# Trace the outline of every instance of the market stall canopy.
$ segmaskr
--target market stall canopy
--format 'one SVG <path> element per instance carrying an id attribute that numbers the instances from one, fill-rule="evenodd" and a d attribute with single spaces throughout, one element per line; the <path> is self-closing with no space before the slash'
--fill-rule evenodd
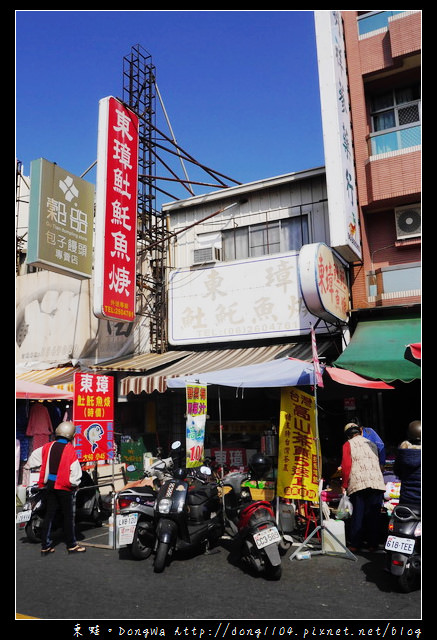
<path id="1" fill-rule="evenodd" d="M 367 379 L 349 370 L 326 366 L 325 371 L 335 382 L 345 385 L 375 389 L 394 389 L 394 387 L 380 380 L 373 380 Z"/>
<path id="2" fill-rule="evenodd" d="M 397 380 L 405 382 L 410 382 L 421 377 L 421 369 L 403 357 L 407 345 L 416 343 L 421 333 L 421 322 L 419 317 L 406 318 L 402 317 L 359 322 L 350 342 L 339 358 L 333 364 L 337 367 L 347 369 L 367 377 L 391 382 Z"/>
<path id="3" fill-rule="evenodd" d="M 404 354 L 404 358 L 414 363 L 419 366 L 421 366 L 421 343 L 415 343 L 413 344 L 409 344 L 406 348 Z"/>
<path id="4" fill-rule="evenodd" d="M 24 380 L 16 379 L 16 399 L 73 399 L 73 393 L 71 392 L 35 382 Z"/>
<path id="5" fill-rule="evenodd" d="M 314 384 L 314 368 L 311 363 L 285 357 L 262 363 L 213 371 L 198 373 L 185 377 L 169 378 L 166 385 L 170 388 L 185 387 L 186 383 L 196 381 L 205 384 L 211 384 L 241 388 L 279 387 L 290 386 L 301 386 Z"/>

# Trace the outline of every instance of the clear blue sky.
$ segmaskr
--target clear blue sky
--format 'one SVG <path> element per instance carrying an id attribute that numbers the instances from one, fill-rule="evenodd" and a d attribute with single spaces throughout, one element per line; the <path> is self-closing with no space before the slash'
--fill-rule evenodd
<path id="1" fill-rule="evenodd" d="M 122 96 L 123 58 L 138 44 L 152 55 L 158 87 L 179 145 L 200 162 L 243 183 L 324 165 L 314 21 L 313 11 L 44 11 L 16 10 L 16 156 L 23 164 L 24 175 L 30 175 L 30 161 L 43 157 L 80 176 L 96 159 L 98 112 L 98 101 L 107 95 Z M 168 132 L 157 101 L 157 125 Z M 187 193 L 179 187 L 167 187 L 178 197 L 187 197 Z M 195 194 L 212 191 L 208 188 L 195 187 Z M 89 172 L 85 178 L 95 183 L 95 172 Z M 188 177 L 195 178 L 191 166 L 187 164 Z M 173 198 L 165 197 L 161 201 L 168 202 Z"/>

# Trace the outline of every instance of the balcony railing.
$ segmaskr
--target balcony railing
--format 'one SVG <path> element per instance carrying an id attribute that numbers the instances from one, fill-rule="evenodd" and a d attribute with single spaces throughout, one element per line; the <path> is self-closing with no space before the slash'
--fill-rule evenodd
<path id="1" fill-rule="evenodd" d="M 371 134 L 370 143 L 370 156 L 378 155 L 394 151 L 398 151 L 404 149 L 421 145 L 421 125 L 416 125 L 414 126 L 405 126 L 400 128 L 388 130 Z"/>
<path id="2" fill-rule="evenodd" d="M 375 11 L 358 17 L 358 32 L 360 36 L 376 30 L 388 27 L 389 18 L 404 11 L 400 10 L 396 11 L 392 10 L 390 11 Z"/>

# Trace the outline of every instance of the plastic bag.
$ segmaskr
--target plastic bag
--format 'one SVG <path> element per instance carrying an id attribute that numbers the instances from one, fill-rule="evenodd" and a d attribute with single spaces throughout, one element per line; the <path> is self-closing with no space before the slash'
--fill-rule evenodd
<path id="1" fill-rule="evenodd" d="M 337 511 L 336 516 L 335 516 L 337 520 L 345 520 L 351 517 L 353 510 L 353 506 L 351 501 L 347 494 L 343 494 L 340 500 Z"/>

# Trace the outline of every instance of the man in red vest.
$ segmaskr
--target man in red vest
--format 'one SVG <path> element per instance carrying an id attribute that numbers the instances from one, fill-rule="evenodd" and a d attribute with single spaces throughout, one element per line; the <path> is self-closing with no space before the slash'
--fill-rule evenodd
<path id="1" fill-rule="evenodd" d="M 85 552 L 86 548 L 77 543 L 75 533 L 75 494 L 74 490 L 81 482 L 82 470 L 72 441 L 75 433 L 75 425 L 71 422 L 62 422 L 55 430 L 56 439 L 35 450 L 28 459 L 26 466 L 30 468 L 40 466 L 40 472 L 38 485 L 47 489 L 46 512 L 41 532 L 42 542 L 41 554 L 46 557 L 55 551 L 51 537 L 51 532 L 53 520 L 58 509 L 62 510 L 64 522 L 64 532 L 68 554 Z"/>

